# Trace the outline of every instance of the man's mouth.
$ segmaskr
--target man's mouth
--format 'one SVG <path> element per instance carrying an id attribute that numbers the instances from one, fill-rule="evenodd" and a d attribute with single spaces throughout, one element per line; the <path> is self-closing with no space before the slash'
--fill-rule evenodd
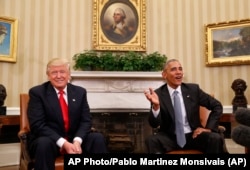
<path id="1" fill-rule="evenodd" d="M 175 79 L 180 80 L 182 79 L 182 76 L 179 76 L 175 77 Z"/>

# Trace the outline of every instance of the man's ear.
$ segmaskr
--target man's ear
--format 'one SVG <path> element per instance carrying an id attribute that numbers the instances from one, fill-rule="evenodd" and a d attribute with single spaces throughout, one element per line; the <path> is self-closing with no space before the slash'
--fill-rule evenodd
<path id="1" fill-rule="evenodd" d="M 166 72 L 164 71 L 162 71 L 162 78 L 165 79 L 166 79 Z"/>

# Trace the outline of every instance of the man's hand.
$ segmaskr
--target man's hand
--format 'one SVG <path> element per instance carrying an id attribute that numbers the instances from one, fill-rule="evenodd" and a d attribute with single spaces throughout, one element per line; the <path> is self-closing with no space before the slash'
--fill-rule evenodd
<path id="1" fill-rule="evenodd" d="M 194 131 L 192 137 L 195 138 L 199 135 L 204 132 L 211 132 L 211 130 L 210 129 L 206 129 L 201 127 L 199 127 L 195 130 Z"/>
<path id="2" fill-rule="evenodd" d="M 81 154 L 82 152 L 81 144 L 77 141 L 74 141 L 73 144 L 75 146 L 75 150 L 76 154 Z"/>
<path id="3" fill-rule="evenodd" d="M 149 88 L 149 90 L 145 90 L 144 93 L 147 99 L 153 104 L 153 108 L 154 110 L 158 110 L 160 107 L 158 95 L 154 92 L 153 88 Z"/>
<path id="4" fill-rule="evenodd" d="M 81 146 L 79 142 L 75 141 L 74 142 L 73 144 L 67 141 L 65 141 L 61 149 L 61 151 L 66 152 L 68 154 L 81 154 L 82 152 Z"/>

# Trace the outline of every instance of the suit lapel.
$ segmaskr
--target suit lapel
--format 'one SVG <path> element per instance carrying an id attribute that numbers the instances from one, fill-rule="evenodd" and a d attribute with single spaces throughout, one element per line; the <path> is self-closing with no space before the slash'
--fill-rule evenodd
<path id="1" fill-rule="evenodd" d="M 59 101 L 58 96 L 54 88 L 51 84 L 49 84 L 47 92 L 47 99 L 49 104 L 50 102 L 50 105 L 53 111 L 54 111 L 52 116 L 54 116 L 58 118 L 59 119 L 60 119 L 61 124 L 63 127 L 63 119 L 60 105 Z"/>
<path id="2" fill-rule="evenodd" d="M 75 112 L 74 109 L 75 111 L 75 104 L 80 101 L 75 97 L 77 96 L 76 93 L 72 87 L 71 84 L 68 84 L 67 89 L 68 104 L 69 118 L 70 122 L 72 121 L 74 116 L 73 116 Z"/>
<path id="3" fill-rule="evenodd" d="M 169 112 L 170 115 L 173 120 L 175 119 L 173 106 L 171 97 L 168 90 L 167 86 L 167 84 L 163 90 L 162 95 L 163 93 L 163 102 Z"/>
<path id="4" fill-rule="evenodd" d="M 188 90 L 183 86 L 181 86 L 182 93 L 184 105 L 185 107 L 187 116 L 189 120 L 191 119 L 189 119 L 191 115 L 191 111 L 190 108 L 191 104 L 190 97 L 191 97 Z"/>

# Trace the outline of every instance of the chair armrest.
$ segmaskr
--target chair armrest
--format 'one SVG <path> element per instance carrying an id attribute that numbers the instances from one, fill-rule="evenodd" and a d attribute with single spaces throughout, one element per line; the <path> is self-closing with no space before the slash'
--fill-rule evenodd
<path id="1" fill-rule="evenodd" d="M 224 133 L 226 130 L 227 129 L 223 126 L 219 125 L 218 128 L 218 132 L 220 133 Z"/>
<path id="2" fill-rule="evenodd" d="M 98 132 L 98 130 L 96 128 L 92 127 L 91 128 L 91 132 Z"/>
<path id="3" fill-rule="evenodd" d="M 25 130 L 21 130 L 18 132 L 18 136 L 20 140 L 21 154 L 22 157 L 29 162 L 33 161 L 32 160 L 30 157 L 28 150 L 28 146 L 27 141 L 29 135 L 29 131 Z"/>
<path id="4" fill-rule="evenodd" d="M 225 140 L 224 133 L 226 130 L 227 129 L 223 126 L 219 125 L 218 128 L 218 133 L 222 136 L 223 140 L 223 153 L 229 154 L 228 150 L 226 146 Z"/>
<path id="5" fill-rule="evenodd" d="M 25 129 L 21 129 L 18 133 L 18 136 L 20 140 L 23 139 L 27 139 L 27 135 L 29 134 L 29 131 Z"/>

